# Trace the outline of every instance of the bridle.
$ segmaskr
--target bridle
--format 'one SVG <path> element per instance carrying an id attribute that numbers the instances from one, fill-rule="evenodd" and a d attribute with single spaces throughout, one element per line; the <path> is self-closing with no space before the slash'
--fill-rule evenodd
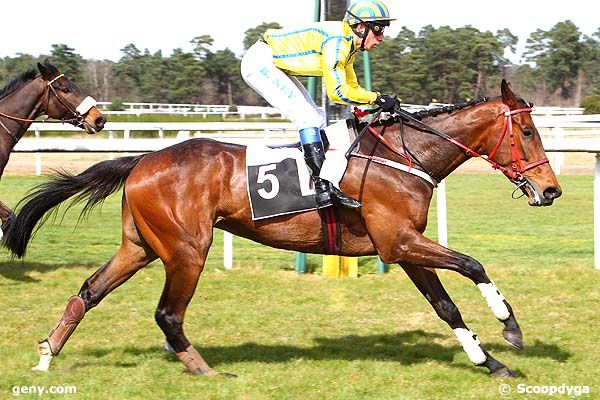
<path id="1" fill-rule="evenodd" d="M 500 115 L 504 117 L 504 123 L 498 141 L 489 155 L 482 155 L 447 134 L 429 126 L 419 120 L 409 112 L 404 110 L 397 106 L 394 112 L 400 117 L 401 129 L 403 119 L 406 119 L 414 125 L 419 130 L 433 134 L 442 138 L 452 143 L 465 151 L 468 156 L 481 158 L 491 164 L 492 169 L 501 171 L 512 183 L 516 184 L 518 189 L 527 184 L 527 179 L 522 175 L 527 171 L 549 162 L 548 158 L 544 158 L 526 165 L 523 164 L 521 154 L 517 145 L 514 134 L 512 117 L 521 113 L 530 113 L 533 109 L 529 107 L 511 110 L 507 104 L 503 102 L 503 111 Z M 376 139 L 393 153 L 408 161 L 410 169 L 415 161 L 408 151 L 401 151 L 384 137 L 385 127 L 380 133 L 371 126 L 372 122 L 365 127 Z M 499 149 L 507 133 L 509 137 L 511 160 L 509 168 L 503 166 L 492 159 Z M 355 115 L 359 118 L 366 114 L 360 110 L 355 109 Z M 353 153 L 352 155 L 358 156 L 364 158 L 374 158 L 371 156 L 365 156 Z M 364 131 L 356 137 L 359 140 L 361 135 Z M 417 160 L 417 165 L 421 165 Z M 354 143 L 351 148 L 355 146 Z"/>
<path id="2" fill-rule="evenodd" d="M 531 113 L 532 108 L 522 108 L 511 110 L 507 104 L 503 103 L 503 109 L 504 121 L 503 128 L 498 141 L 493 149 L 487 157 L 477 154 L 477 156 L 485 159 L 492 164 L 492 169 L 497 169 L 504 173 L 512 182 L 519 184 L 524 180 L 523 173 L 538 166 L 549 162 L 547 157 L 523 166 L 521 154 L 515 140 L 512 117 L 513 116 L 524 112 Z M 509 138 L 511 157 L 511 168 L 508 169 L 491 160 L 498 150 L 507 132 L 509 133 Z"/>
<path id="3" fill-rule="evenodd" d="M 64 76 L 64 74 L 60 74 L 47 82 L 43 93 L 41 102 L 43 105 L 42 112 L 47 114 L 50 100 L 50 93 L 52 93 L 58 101 L 72 116 L 72 118 L 53 121 L 44 120 L 41 122 L 52 122 L 69 123 L 81 128 L 85 125 L 85 116 L 89 111 L 93 107 L 96 105 L 96 101 L 91 96 L 87 96 L 77 107 L 73 107 L 54 87 L 53 85 L 56 81 Z M 0 116 L 17 122 L 26 123 L 30 123 L 35 121 L 35 119 L 22 118 L 0 112 Z M 0 125 L 6 132 L 16 145 L 19 139 L 10 131 L 0 119 Z"/>

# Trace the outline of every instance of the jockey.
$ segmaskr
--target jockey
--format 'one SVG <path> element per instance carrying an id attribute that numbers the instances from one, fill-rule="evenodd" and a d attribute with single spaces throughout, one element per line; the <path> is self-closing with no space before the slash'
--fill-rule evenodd
<path id="1" fill-rule="evenodd" d="M 315 187 L 317 208 L 332 206 L 333 201 L 350 208 L 358 208 L 362 205 L 319 176 L 325 157 L 320 131 L 326 124 L 324 112 L 313 101 L 305 88 L 295 76 L 322 76 L 329 99 L 334 102 L 348 105 L 377 104 L 386 111 L 392 111 L 395 100 L 390 96 L 366 90 L 359 85 L 353 65 L 358 50 L 371 51 L 384 41 L 384 30 L 392 20 L 386 6 L 379 0 L 357 0 L 349 6 L 343 21 L 329 21 L 316 23 L 297 29 L 271 29 L 266 31 L 261 39 L 248 49 L 241 61 L 241 74 L 246 83 L 298 127 L 305 160 Z"/>

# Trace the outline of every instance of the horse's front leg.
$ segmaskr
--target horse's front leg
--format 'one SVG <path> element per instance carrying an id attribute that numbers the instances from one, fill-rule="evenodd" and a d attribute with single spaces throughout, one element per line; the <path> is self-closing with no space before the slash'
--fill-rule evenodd
<path id="1" fill-rule="evenodd" d="M 464 254 L 448 249 L 426 238 L 419 234 L 415 235 L 421 237 L 416 240 L 425 240 L 429 246 L 427 246 L 432 253 L 438 255 L 438 257 L 433 257 L 434 262 L 432 263 L 429 258 L 425 264 L 429 267 L 450 269 L 460 273 L 473 281 L 480 291 L 495 317 L 504 324 L 503 335 L 504 339 L 513 347 L 520 350 L 524 349 L 523 335 L 512 308 L 505 298 L 487 274 L 482 264 L 473 258 Z"/>
<path id="2" fill-rule="evenodd" d="M 488 368 L 490 375 L 494 377 L 510 377 L 514 376 L 513 372 L 504 365 L 489 354 L 481 344 L 474 332 L 470 330 L 464 322 L 459 310 L 444 288 L 435 271 L 427 268 L 403 264 L 402 267 L 418 289 L 430 303 L 439 317 L 447 323 L 453 330 L 464 350 L 467 354 L 470 360 L 476 365 Z"/>
<path id="3" fill-rule="evenodd" d="M 479 283 L 475 282 L 477 286 L 480 290 L 482 295 L 486 300 L 488 306 L 499 321 L 500 320 L 504 325 L 503 334 L 504 338 L 510 345 L 519 350 L 523 350 L 524 348 L 523 334 L 517 321 L 512 308 L 496 286 L 495 283 L 490 281 L 489 283 Z"/>
<path id="4" fill-rule="evenodd" d="M 416 231 L 407 230 L 398 239 L 397 244 L 379 249 L 382 259 L 402 264 L 415 265 L 426 265 L 427 267 L 449 269 L 457 272 L 470 279 L 477 285 L 495 316 L 504 324 L 503 336 L 507 342 L 517 349 L 524 349 L 523 336 L 511 306 L 490 279 L 481 263 L 471 257 L 446 248 L 432 241 Z"/>

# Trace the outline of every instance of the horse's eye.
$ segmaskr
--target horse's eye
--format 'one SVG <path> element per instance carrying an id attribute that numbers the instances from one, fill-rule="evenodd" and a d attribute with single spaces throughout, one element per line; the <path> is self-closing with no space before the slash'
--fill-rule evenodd
<path id="1" fill-rule="evenodd" d="M 527 137 L 531 137 L 533 134 L 534 133 L 532 129 L 528 128 L 524 129 L 523 128 L 522 134 L 523 132 L 523 136 Z"/>
<path id="2" fill-rule="evenodd" d="M 61 89 L 64 93 L 70 93 L 71 91 L 70 87 L 67 86 Z"/>

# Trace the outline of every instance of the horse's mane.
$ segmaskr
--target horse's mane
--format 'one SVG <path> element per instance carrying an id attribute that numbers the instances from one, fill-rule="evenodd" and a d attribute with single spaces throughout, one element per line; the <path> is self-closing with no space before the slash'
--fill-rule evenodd
<path id="1" fill-rule="evenodd" d="M 412 112 L 412 116 L 419 120 L 428 117 L 436 117 L 443 114 L 449 114 L 455 111 L 497 99 L 503 96 L 496 96 L 494 97 L 484 97 L 475 99 L 465 102 L 453 104 Z M 373 123 L 374 126 L 393 124 L 399 122 L 399 115 L 393 115 L 392 118 L 381 119 Z M 533 108 L 534 104 L 525 100 L 520 97 L 516 97 L 517 101 L 524 107 Z"/>
<path id="2" fill-rule="evenodd" d="M 502 96 L 497 96 L 495 97 L 484 97 L 476 99 L 471 100 L 467 102 L 458 103 L 419 111 L 412 113 L 416 118 L 420 120 L 425 117 L 435 117 L 442 114 L 449 114 L 449 113 L 482 103 L 499 98 Z M 525 101 L 525 100 L 517 96 L 517 100 L 525 106 L 523 107 L 533 107 L 533 103 Z"/>
<path id="3" fill-rule="evenodd" d="M 0 100 L 20 87 L 25 83 L 35 78 L 38 74 L 37 69 L 32 69 L 23 73 L 19 76 L 8 83 L 4 88 L 0 89 Z"/>
<path id="4" fill-rule="evenodd" d="M 442 114 L 446 114 L 472 106 L 485 102 L 491 99 L 490 97 L 484 97 L 482 98 L 474 99 L 467 102 L 458 103 L 429 109 L 422 110 L 412 114 L 419 120 L 425 117 L 435 117 Z"/>

